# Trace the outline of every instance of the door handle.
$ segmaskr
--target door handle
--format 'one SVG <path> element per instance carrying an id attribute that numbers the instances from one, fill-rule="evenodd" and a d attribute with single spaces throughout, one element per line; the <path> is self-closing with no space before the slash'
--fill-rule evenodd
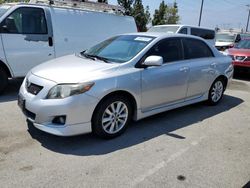
<path id="1" fill-rule="evenodd" d="M 214 68 L 217 66 L 217 63 L 212 63 L 210 66 Z"/>
<path id="2" fill-rule="evenodd" d="M 183 67 L 179 69 L 181 72 L 186 72 L 190 69 L 187 67 Z"/>
<path id="3" fill-rule="evenodd" d="M 49 46 L 53 46 L 53 41 L 52 37 L 48 37 L 48 42 Z"/>

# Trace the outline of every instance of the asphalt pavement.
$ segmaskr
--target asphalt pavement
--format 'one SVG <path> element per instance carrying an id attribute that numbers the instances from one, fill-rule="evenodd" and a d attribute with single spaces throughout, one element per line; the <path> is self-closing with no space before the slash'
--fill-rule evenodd
<path id="1" fill-rule="evenodd" d="M 57 137 L 40 131 L 28 124 L 17 105 L 17 94 L 21 81 L 12 81 L 6 92 L 0 98 L 0 187 L 95 187 L 165 187 L 183 187 L 234 188 L 250 186 L 250 82 L 250 77 L 244 76 L 233 80 L 220 104 L 216 106 L 208 106 L 203 103 L 196 104 L 159 114 L 131 124 L 128 130 L 121 136 L 111 140 L 103 140 L 96 137 L 91 134 L 71 137 Z"/>

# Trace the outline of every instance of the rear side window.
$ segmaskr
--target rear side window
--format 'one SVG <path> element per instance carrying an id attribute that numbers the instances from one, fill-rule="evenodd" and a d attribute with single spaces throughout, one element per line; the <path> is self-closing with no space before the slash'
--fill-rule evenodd
<path id="1" fill-rule="evenodd" d="M 151 48 L 149 52 L 147 53 L 147 57 L 153 55 L 164 57 L 163 58 L 164 63 L 169 62 L 177 61 L 179 60 L 183 60 L 183 55 L 181 41 L 179 38 L 174 38 L 176 39 L 165 39 L 159 42 Z"/>
<path id="2" fill-rule="evenodd" d="M 23 7 L 25 8 L 20 8 L 16 10 L 12 13 L 1 23 L 1 27 L 2 33 L 22 34 L 47 34 L 47 26 L 45 17 L 44 10 L 40 8 L 33 8 Z"/>
<path id="3" fill-rule="evenodd" d="M 206 58 L 204 57 L 214 57 L 214 56 L 211 50 L 208 46 L 207 44 L 206 44 L 202 41 L 194 39 L 183 39 L 183 43 L 184 49 L 185 59 Z"/>
<path id="4" fill-rule="evenodd" d="M 183 28 L 177 33 L 183 34 L 187 34 L 187 28 Z"/>
<path id="5" fill-rule="evenodd" d="M 192 28 L 191 29 L 191 35 L 198 36 L 205 39 L 209 40 L 210 38 L 210 40 L 215 38 L 215 31 L 206 29 Z"/>

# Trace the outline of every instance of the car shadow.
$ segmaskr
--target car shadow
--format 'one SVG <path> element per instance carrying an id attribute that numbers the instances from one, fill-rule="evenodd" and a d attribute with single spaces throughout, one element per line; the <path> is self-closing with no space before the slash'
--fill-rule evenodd
<path id="1" fill-rule="evenodd" d="M 8 81 L 10 82 L 9 83 L 7 87 L 4 92 L 0 95 L 0 103 L 3 102 L 8 102 L 12 101 L 17 100 L 17 98 L 20 86 L 21 86 L 23 79 L 12 79 Z"/>
<path id="2" fill-rule="evenodd" d="M 69 137 L 60 137 L 51 135 L 41 131 L 35 128 L 30 124 L 28 122 L 28 131 L 33 139 L 35 139 L 40 142 L 42 146 L 50 150 L 58 153 L 82 156 L 101 155 L 109 153 L 133 146 L 163 135 L 169 136 L 175 139 L 185 139 L 185 135 L 178 135 L 172 132 L 176 130 L 189 126 L 195 126 L 194 124 L 198 122 L 202 121 L 215 115 L 222 113 L 231 109 L 241 104 L 243 100 L 229 95 L 225 95 L 225 96 L 219 105 L 215 106 L 208 106 L 201 103 L 196 104 L 166 112 L 144 119 L 140 121 L 131 123 L 131 125 L 123 135 L 114 139 L 110 140 L 104 140 L 97 137 L 91 134 Z"/>
<path id="3" fill-rule="evenodd" d="M 234 76 L 234 79 L 246 81 L 250 81 L 250 71 L 246 72 L 248 71 L 243 72 L 245 71 L 241 71 L 235 70 L 234 74 L 233 78 Z"/>

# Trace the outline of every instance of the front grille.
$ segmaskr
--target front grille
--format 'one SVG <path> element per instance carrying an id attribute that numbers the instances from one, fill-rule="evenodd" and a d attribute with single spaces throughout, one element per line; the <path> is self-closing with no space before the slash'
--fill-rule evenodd
<path id="1" fill-rule="evenodd" d="M 44 87 L 31 83 L 29 84 L 27 84 L 26 87 L 27 91 L 32 94 L 35 95 L 37 95 L 43 88 Z"/>
<path id="2" fill-rule="evenodd" d="M 243 61 L 250 61 L 250 56 L 249 56 Z"/>

